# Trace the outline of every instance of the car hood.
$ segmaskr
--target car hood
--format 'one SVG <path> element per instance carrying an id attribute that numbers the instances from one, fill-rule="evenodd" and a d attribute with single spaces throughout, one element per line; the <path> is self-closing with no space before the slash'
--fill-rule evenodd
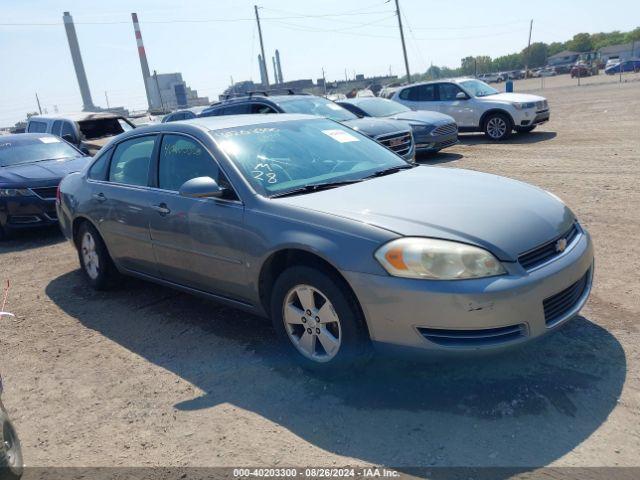
<path id="1" fill-rule="evenodd" d="M 299 208 L 313 210 L 354 220 L 394 232 L 400 235 L 439 238 L 474 244 L 489 250 L 502 260 L 515 261 L 520 254 L 549 241 L 568 230 L 575 217 L 565 205 L 544 190 L 518 181 L 494 175 L 465 170 L 434 167 L 417 167 L 412 169 L 355 184 L 308 194 L 281 198 L 277 200 Z"/>
<path id="2" fill-rule="evenodd" d="M 56 160 L 48 160 L 32 163 L 4 167 L 0 167 L 0 184 L 6 185 L 27 186 L 38 185 L 48 181 L 57 181 L 68 174 L 82 170 L 91 157 L 77 157 L 79 158 Z"/>
<path id="3" fill-rule="evenodd" d="M 423 111 L 409 111 L 388 117 L 396 120 L 400 120 L 412 123 L 422 123 L 437 126 L 443 125 L 444 124 L 455 123 L 455 120 L 451 117 L 442 113 L 422 110 Z"/>
<path id="4" fill-rule="evenodd" d="M 340 122 L 343 124 L 366 135 L 371 137 L 403 131 L 410 131 L 411 129 L 407 123 L 399 120 L 391 119 L 384 119 L 367 117 Z"/>
<path id="5" fill-rule="evenodd" d="M 505 102 L 509 103 L 520 102 L 524 103 L 527 102 L 537 102 L 547 100 L 543 97 L 539 96 L 530 94 L 516 93 L 498 93 L 500 94 L 491 95 L 479 98 L 488 100 L 493 101 Z"/>

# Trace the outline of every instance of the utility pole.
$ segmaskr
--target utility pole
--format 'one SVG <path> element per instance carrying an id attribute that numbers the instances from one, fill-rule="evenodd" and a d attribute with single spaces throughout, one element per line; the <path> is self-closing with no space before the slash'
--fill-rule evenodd
<path id="1" fill-rule="evenodd" d="M 402 46 L 406 71 L 407 81 L 409 83 L 411 83 L 411 79 L 409 66 L 404 35 L 400 9 L 399 4 L 399 0 L 395 0 L 396 8 L 396 13 L 398 20 Z"/>
<path id="2" fill-rule="evenodd" d="M 324 91 L 325 97 L 327 94 L 327 89 L 326 80 L 325 71 L 323 67 L 322 69 L 322 75 L 323 79 Z"/>
<path id="3" fill-rule="evenodd" d="M 107 93 L 107 91 L 103 92 L 105 93 L 105 97 L 107 108 L 108 109 L 110 108 L 109 101 Z"/>
<path id="4" fill-rule="evenodd" d="M 530 24 L 529 35 L 528 40 L 528 44 L 525 57 L 525 78 L 529 77 L 528 76 L 529 58 L 531 41 L 532 31 L 533 19 L 531 19 Z"/>
<path id="5" fill-rule="evenodd" d="M 41 106 L 37 92 L 35 94 L 37 102 L 38 108 L 40 115 L 42 115 L 42 110 Z"/>
<path id="6" fill-rule="evenodd" d="M 261 27 L 260 19 L 258 11 L 258 6 L 254 5 L 255 14 L 256 18 L 259 36 L 262 59 L 263 64 L 262 68 L 264 68 L 265 78 L 266 83 L 265 88 L 269 89 L 269 82 L 268 71 L 266 65 L 266 59 L 264 49 L 263 39 Z"/>

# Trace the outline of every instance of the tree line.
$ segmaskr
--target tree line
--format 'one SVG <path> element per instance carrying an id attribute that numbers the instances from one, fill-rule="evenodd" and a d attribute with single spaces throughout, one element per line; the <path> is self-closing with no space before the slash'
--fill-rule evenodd
<path id="1" fill-rule="evenodd" d="M 593 34 L 585 33 L 578 33 L 566 42 L 553 42 L 549 44 L 542 42 L 532 43 L 527 53 L 527 47 L 520 52 L 501 56 L 493 59 L 489 56 L 484 55 L 478 56 L 467 56 L 461 60 L 461 66 L 457 68 L 432 66 L 422 75 L 416 75 L 414 81 L 461 76 L 485 73 L 524 69 L 527 59 L 529 68 L 538 68 L 546 65 L 548 57 L 566 50 L 578 52 L 592 52 L 604 47 L 619 44 L 637 42 L 638 56 L 640 56 L 640 26 L 632 30 L 627 32 L 615 31 L 606 33 L 602 32 Z"/>

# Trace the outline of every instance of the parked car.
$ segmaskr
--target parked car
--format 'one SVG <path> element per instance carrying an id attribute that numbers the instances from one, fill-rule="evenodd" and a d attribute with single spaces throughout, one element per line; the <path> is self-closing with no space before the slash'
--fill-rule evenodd
<path id="1" fill-rule="evenodd" d="M 414 110 L 438 111 L 454 118 L 460 131 L 483 131 L 491 140 L 505 140 L 513 130 L 520 133 L 530 133 L 536 126 L 549 120 L 550 112 L 547 100 L 539 96 L 517 93 L 502 93 L 478 79 L 463 78 L 414 84 L 400 89 L 393 95 L 392 99 Z"/>
<path id="2" fill-rule="evenodd" d="M 525 71 L 523 70 L 515 70 L 507 72 L 507 78 L 511 80 L 517 80 L 524 79 L 525 77 Z"/>
<path id="3" fill-rule="evenodd" d="M 584 63 L 576 63 L 571 69 L 570 74 L 571 78 L 584 77 L 590 76 L 594 74 L 594 70 L 591 66 Z M 597 69 L 595 73 L 597 75 Z"/>
<path id="4" fill-rule="evenodd" d="M 541 77 L 548 77 L 555 76 L 559 73 L 557 69 L 557 67 L 548 67 L 540 70 L 539 75 Z M 562 73 L 569 73 L 570 68 L 567 68 L 567 71 Z"/>
<path id="5" fill-rule="evenodd" d="M 605 74 L 611 75 L 628 72 L 633 72 L 637 73 L 640 72 L 640 59 L 631 59 L 629 60 L 623 61 L 612 65 L 605 69 Z"/>
<path id="6" fill-rule="evenodd" d="M 93 155 L 113 137 L 136 127 L 130 121 L 123 117 L 109 112 L 83 112 L 81 113 L 49 116 L 44 114 L 30 117 L 27 124 L 26 133 L 49 133 L 57 136 L 74 145 L 89 155 Z"/>
<path id="7" fill-rule="evenodd" d="M 503 81 L 503 77 L 501 74 L 497 73 L 486 73 L 484 74 L 478 75 L 478 79 L 487 83 L 499 83 Z"/>
<path id="8" fill-rule="evenodd" d="M 201 106 L 188 108 L 177 110 L 167 115 L 162 118 L 162 123 L 166 123 L 175 121 L 188 120 L 195 118 L 201 113 L 209 107 L 208 105 L 206 106 Z"/>
<path id="9" fill-rule="evenodd" d="M 367 117 L 388 118 L 407 122 L 412 128 L 416 151 L 422 153 L 434 153 L 458 143 L 458 130 L 457 125 L 452 117 L 437 112 L 419 111 L 414 111 L 397 102 L 381 98 L 365 98 L 347 99 L 336 103 L 362 118 Z"/>
<path id="10" fill-rule="evenodd" d="M 321 116 L 337 121 L 374 139 L 404 158 L 412 161 L 415 156 L 415 147 L 410 125 L 400 120 L 372 118 L 360 118 L 336 103 L 324 98 L 310 95 L 299 95 L 292 92 L 287 95 L 270 95 L 265 92 L 258 94 L 251 94 L 241 97 L 236 97 L 216 104 L 201 113 L 202 117 L 211 116 L 245 114 L 294 113 L 307 114 Z"/>
<path id="11" fill-rule="evenodd" d="M 23 473 L 24 466 L 20 441 L 13 425 L 9 418 L 8 413 L 2 401 L 3 385 L 1 375 L 0 378 L 0 479 L 5 480 L 19 480 Z"/>
<path id="12" fill-rule="evenodd" d="M 605 69 L 621 62 L 620 58 L 617 56 L 608 58 L 605 64 Z"/>
<path id="13" fill-rule="evenodd" d="M 82 272 L 90 286 L 100 290 L 116 283 L 119 274 L 131 275 L 215 300 L 270 319 L 288 351 L 305 367 L 329 373 L 343 372 L 366 357 L 369 344 L 419 351 L 456 353 L 494 350 L 525 343 L 552 331 L 579 313 L 589 296 L 594 266 L 592 240 L 570 209 L 554 195 L 522 182 L 475 171 L 418 166 L 405 160 L 364 135 L 330 119 L 304 115 L 277 114 L 212 117 L 146 127 L 115 138 L 83 172 L 69 175 L 61 182 L 58 209 L 62 231 L 76 245 Z"/>
<path id="14" fill-rule="evenodd" d="M 66 174 L 81 170 L 90 159 L 78 149 L 57 137 L 50 134 L 32 134 L 27 133 L 3 136 L 0 140 L 0 239 L 8 237 L 12 232 L 23 229 L 57 224 L 57 216 L 55 206 L 56 191 L 60 181 Z"/>

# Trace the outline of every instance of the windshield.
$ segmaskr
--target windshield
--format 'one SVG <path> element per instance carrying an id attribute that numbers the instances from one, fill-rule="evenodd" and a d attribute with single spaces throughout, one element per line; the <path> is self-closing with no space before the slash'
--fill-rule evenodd
<path id="1" fill-rule="evenodd" d="M 63 141 L 53 136 L 33 137 L 29 136 L 28 138 L 23 138 L 17 139 L 14 137 L 6 141 L 0 137 L 0 167 L 4 167 L 22 164 L 32 163 L 45 160 L 53 160 L 67 158 L 81 157 L 84 155 Z"/>
<path id="2" fill-rule="evenodd" d="M 279 102 L 280 107 L 287 113 L 294 113 L 307 114 L 325 117 L 335 121 L 345 121 L 359 118 L 354 114 L 333 102 L 320 97 L 308 96 L 310 97 L 287 99 Z"/>
<path id="3" fill-rule="evenodd" d="M 369 99 L 356 102 L 354 104 L 373 117 L 387 117 L 412 110 L 401 104 L 390 100 L 379 98 L 374 99 Z"/>
<path id="4" fill-rule="evenodd" d="M 466 80 L 459 83 L 463 86 L 468 93 L 475 97 L 482 97 L 490 95 L 498 94 L 499 91 L 485 83 L 479 80 Z"/>
<path id="5" fill-rule="evenodd" d="M 218 145 L 239 168 L 241 172 L 259 193 L 269 196 L 312 185 L 340 182 L 358 181 L 382 170 L 408 166 L 407 162 L 389 150 L 369 138 L 330 120 L 310 120 L 277 122 L 212 131 L 212 135 Z"/>

